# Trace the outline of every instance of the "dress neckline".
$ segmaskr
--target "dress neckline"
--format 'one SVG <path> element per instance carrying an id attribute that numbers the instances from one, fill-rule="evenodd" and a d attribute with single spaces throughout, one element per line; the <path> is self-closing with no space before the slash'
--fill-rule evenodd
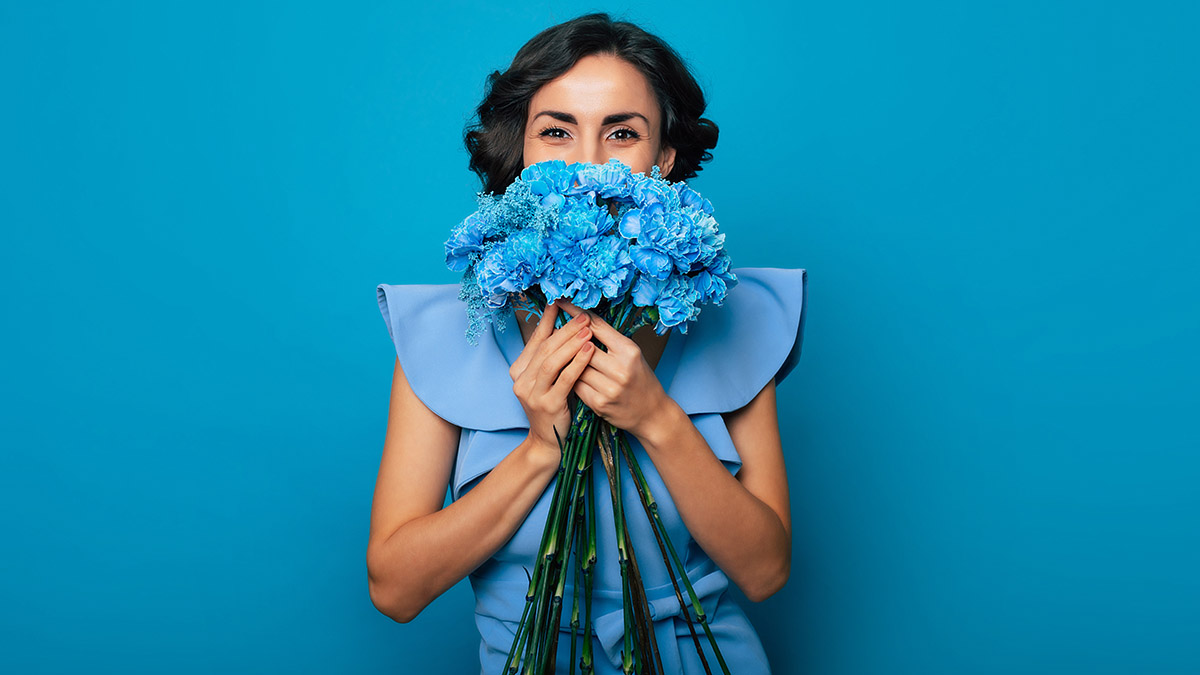
<path id="1" fill-rule="evenodd" d="M 678 366 L 683 347 L 687 335 L 674 328 L 668 331 L 666 346 L 653 370 L 665 392 L 668 391 Z M 492 334 L 496 345 L 510 367 L 517 359 L 525 346 L 515 314 L 510 311 L 507 315 L 503 330 L 499 330 L 496 325 L 492 325 Z"/>

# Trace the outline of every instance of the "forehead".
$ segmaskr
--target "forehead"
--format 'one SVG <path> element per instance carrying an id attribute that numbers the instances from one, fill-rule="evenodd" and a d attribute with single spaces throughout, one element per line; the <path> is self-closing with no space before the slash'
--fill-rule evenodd
<path id="1" fill-rule="evenodd" d="M 640 112 L 655 121 L 659 115 L 656 99 L 648 81 L 635 66 L 615 56 L 598 54 L 583 57 L 567 72 L 542 86 L 530 100 L 529 116 L 547 109 L 571 113 L 577 116 L 582 124 L 591 117 L 598 120 L 608 113 L 631 111 Z"/>

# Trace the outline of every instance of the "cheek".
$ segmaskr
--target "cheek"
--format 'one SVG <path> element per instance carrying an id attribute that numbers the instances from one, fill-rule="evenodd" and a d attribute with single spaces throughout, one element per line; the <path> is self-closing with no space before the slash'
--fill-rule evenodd
<path id="1" fill-rule="evenodd" d="M 528 139 L 525 139 L 523 149 L 523 163 L 526 167 L 533 164 L 553 157 L 547 156 L 543 146 Z"/>
<path id="2" fill-rule="evenodd" d="M 550 144 L 539 140 L 526 138 L 524 142 L 522 156 L 523 166 L 527 167 L 532 164 L 549 160 L 562 160 L 568 163 L 579 161 L 569 146 Z"/>
<path id="3" fill-rule="evenodd" d="M 613 156 L 630 166 L 634 173 L 641 173 L 650 174 L 652 166 L 656 163 L 657 157 L 653 149 L 647 145 L 644 145 L 623 151 L 614 152 Z"/>

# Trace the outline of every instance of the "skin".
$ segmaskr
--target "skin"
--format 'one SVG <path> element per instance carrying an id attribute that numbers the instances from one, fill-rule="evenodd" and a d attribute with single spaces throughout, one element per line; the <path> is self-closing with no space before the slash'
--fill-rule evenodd
<path id="1" fill-rule="evenodd" d="M 699 545 L 752 601 L 763 601 L 784 586 L 790 570 L 791 530 L 786 474 L 778 428 L 773 380 L 747 406 L 723 416 L 743 465 L 737 476 L 731 475 L 678 404 L 666 394 L 653 371 L 667 340 L 648 327 L 630 338 L 563 299 L 549 305 L 539 321 L 529 315 L 518 321 L 525 347 L 510 369 L 514 392 L 531 423 L 528 435 L 508 456 L 458 500 L 442 509 L 462 430 L 431 412 L 414 394 L 397 359 L 395 363 L 388 423 L 372 508 L 367 558 L 369 593 L 376 608 L 398 622 L 412 621 L 429 603 L 481 565 L 510 539 L 553 478 L 561 457 L 553 430 L 564 434 L 569 424 L 568 401 L 574 395 L 610 422 L 634 435 L 647 450 L 688 528 Z M 543 86 L 531 99 L 524 143 L 524 165 L 548 159 L 602 163 L 615 156 L 642 173 L 656 163 L 668 175 L 676 152 L 660 143 L 661 112 L 649 84 L 634 66 L 609 54 L 585 57 L 561 77 Z M 557 330 L 552 325 L 561 311 L 575 319 Z M 606 116 L 637 112 L 627 119 L 605 121 Z"/>

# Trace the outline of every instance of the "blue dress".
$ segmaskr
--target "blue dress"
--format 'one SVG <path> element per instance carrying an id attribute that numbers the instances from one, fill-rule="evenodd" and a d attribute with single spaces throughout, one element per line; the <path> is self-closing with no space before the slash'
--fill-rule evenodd
<path id="1" fill-rule="evenodd" d="M 401 365 L 414 392 L 433 413 L 462 428 L 451 486 L 451 499 L 458 500 L 518 445 L 528 433 L 528 419 L 513 392 L 509 368 L 525 346 L 514 316 L 501 330 L 484 331 L 475 347 L 466 341 L 467 314 L 456 284 L 378 285 L 377 300 Z M 672 331 L 655 372 L 667 393 L 683 408 L 721 462 L 735 475 L 742 464 L 721 415 L 747 405 L 772 377 L 778 383 L 794 368 L 800 356 L 806 305 L 806 269 L 736 268 L 738 280 L 721 306 L 705 305 L 686 334 Z M 480 638 L 481 675 L 501 675 L 520 617 L 555 485 L 554 478 L 510 540 L 469 576 L 476 599 L 475 618 Z M 636 438 L 627 434 L 675 549 L 683 562 L 732 675 L 757 675 L 771 672 L 758 635 L 737 603 L 725 593 L 730 581 L 690 536 L 657 470 Z M 704 672 L 649 523 L 642 509 L 632 480 L 622 480 L 626 517 L 650 606 L 657 642 L 666 672 L 691 675 Z M 620 674 L 623 633 L 621 580 L 612 507 L 604 482 L 597 482 L 597 557 L 592 605 L 594 673 Z M 569 673 L 570 609 L 574 577 L 568 574 L 557 659 L 557 672 Z M 721 672 L 700 626 L 696 629 L 713 673 Z"/>

